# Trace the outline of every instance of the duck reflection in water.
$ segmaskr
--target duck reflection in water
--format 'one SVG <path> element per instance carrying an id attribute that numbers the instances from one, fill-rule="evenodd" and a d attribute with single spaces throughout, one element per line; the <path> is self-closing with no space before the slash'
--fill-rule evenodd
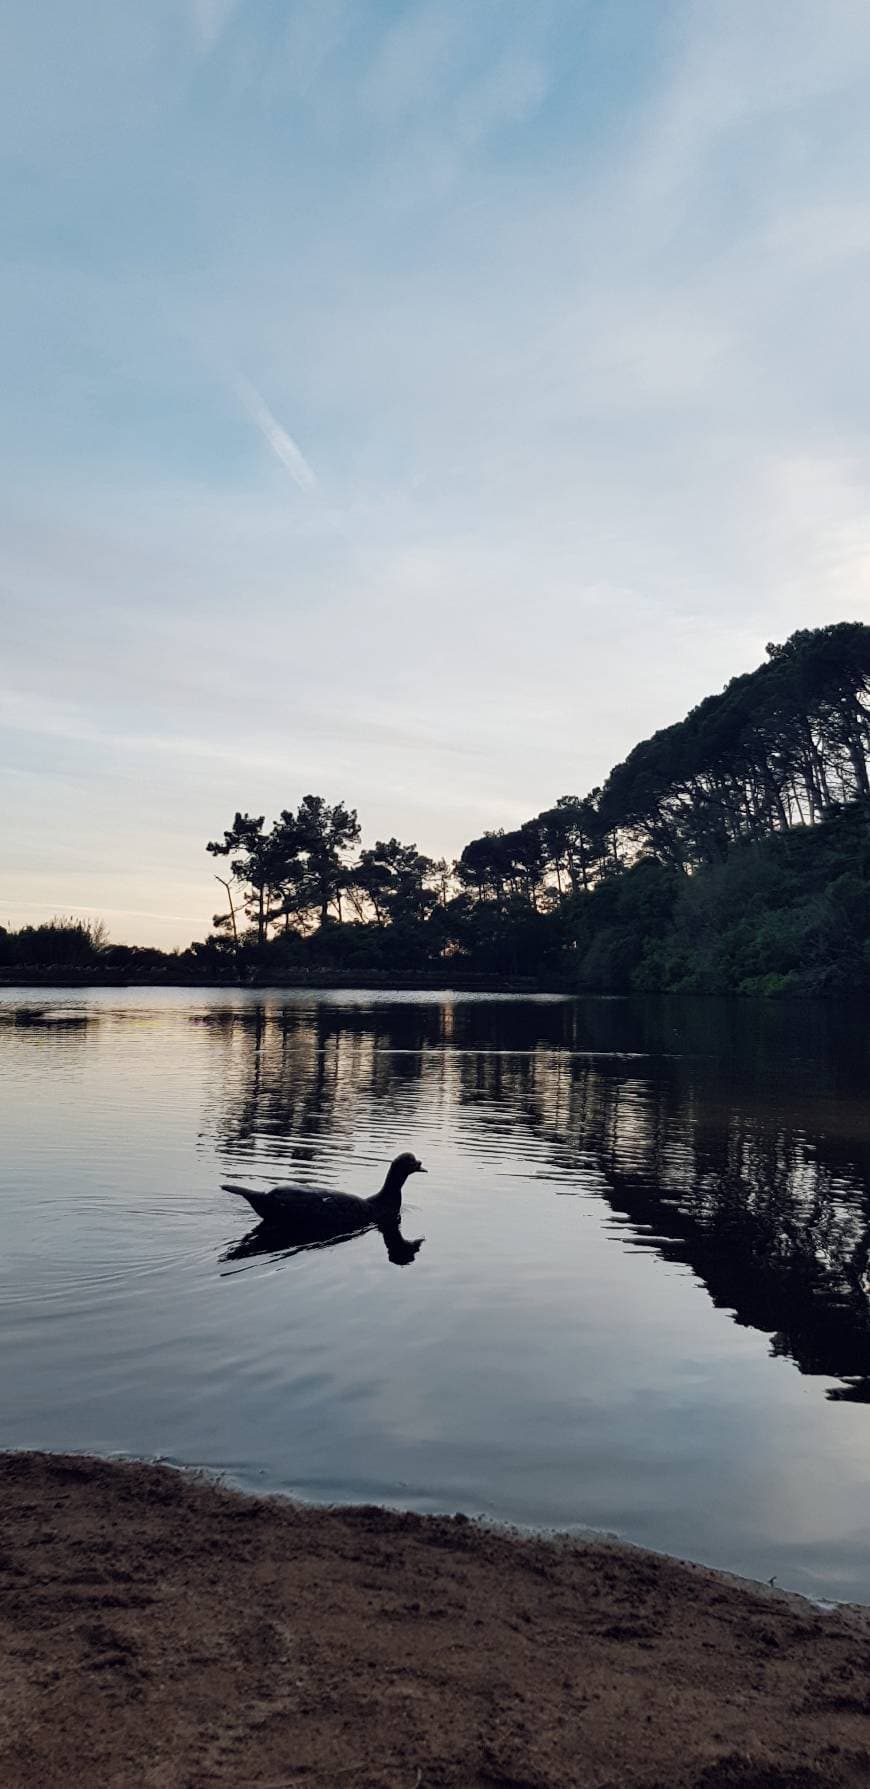
<path id="1" fill-rule="evenodd" d="M 425 1170 L 415 1154 L 406 1151 L 392 1162 L 381 1191 L 369 1198 L 305 1186 L 283 1185 L 261 1192 L 226 1183 L 223 1190 L 246 1199 L 261 1220 L 257 1227 L 226 1252 L 221 1260 L 234 1261 L 266 1253 L 284 1258 L 305 1250 L 333 1246 L 371 1229 L 380 1230 L 391 1263 L 404 1266 L 414 1260 L 424 1239 L 406 1240 L 400 1229 L 402 1191 L 409 1176 Z"/>

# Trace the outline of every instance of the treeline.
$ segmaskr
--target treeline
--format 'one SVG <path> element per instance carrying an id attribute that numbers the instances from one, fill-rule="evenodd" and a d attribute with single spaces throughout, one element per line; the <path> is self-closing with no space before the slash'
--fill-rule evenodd
<path id="1" fill-rule="evenodd" d="M 357 811 L 310 794 L 267 827 L 264 817 L 241 813 L 208 851 L 225 865 L 226 909 L 215 916 L 212 938 L 196 949 L 268 972 L 404 973 L 449 971 L 532 978 L 601 990 L 825 988 L 866 973 L 865 818 L 870 802 L 870 627 L 846 623 L 793 635 L 783 646 L 768 646 L 766 662 L 640 745 L 584 798 L 568 795 L 515 829 L 490 831 L 469 842 L 454 863 L 436 861 L 395 837 L 363 848 Z"/>
<path id="2" fill-rule="evenodd" d="M 294 977 L 502 977 L 601 991 L 841 991 L 870 982 L 870 627 L 845 623 L 796 633 L 783 646 L 769 645 L 765 662 L 639 745 L 587 796 L 566 795 L 515 829 L 485 831 L 448 864 L 395 837 L 364 846 L 356 810 L 311 794 L 272 821 L 240 811 L 222 837 L 207 844 L 225 899 L 208 938 L 171 958 L 146 955 L 194 975 L 288 980 Z M 29 928 L 0 944 L 0 954 L 52 949 L 45 928 Z M 106 963 L 106 945 L 90 943 L 92 957 Z"/>
<path id="3" fill-rule="evenodd" d="M 15 929 L 0 928 L 0 973 L 7 982 L 20 975 L 26 979 L 56 975 L 79 977 L 152 974 L 159 979 L 165 976 L 170 967 L 182 963 L 193 965 L 196 961 L 195 949 L 182 953 L 167 953 L 155 948 L 112 944 L 103 920 L 57 915 L 44 922 Z"/>

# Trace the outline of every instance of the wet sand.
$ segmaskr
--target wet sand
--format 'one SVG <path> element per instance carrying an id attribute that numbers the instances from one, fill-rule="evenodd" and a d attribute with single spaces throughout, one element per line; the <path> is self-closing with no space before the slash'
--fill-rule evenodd
<path id="1" fill-rule="evenodd" d="M 648 1553 L 603 1542 L 575 1545 L 494 1532 L 462 1519 L 423 1518 L 368 1508 L 338 1511 L 244 1497 L 165 1468 L 34 1454 L 0 1456 L 0 1783 L 4 1788 L 182 1789 L 344 1789 L 632 1789 L 807 1789 L 870 1783 L 870 1616 L 858 1608 L 831 1611 Z"/>

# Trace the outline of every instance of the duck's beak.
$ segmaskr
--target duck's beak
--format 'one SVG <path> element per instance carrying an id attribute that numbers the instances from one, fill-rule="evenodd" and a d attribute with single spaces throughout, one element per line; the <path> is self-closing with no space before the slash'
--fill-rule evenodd
<path id="1" fill-rule="evenodd" d="M 417 1162 L 416 1166 L 415 1171 L 425 1173 L 428 1172 L 421 1162 Z"/>

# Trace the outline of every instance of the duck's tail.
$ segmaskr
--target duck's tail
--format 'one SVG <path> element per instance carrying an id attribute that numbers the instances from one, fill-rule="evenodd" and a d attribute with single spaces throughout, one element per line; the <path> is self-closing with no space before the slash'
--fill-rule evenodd
<path id="1" fill-rule="evenodd" d="M 254 1191 L 232 1183 L 223 1183 L 223 1189 L 233 1195 L 243 1197 L 249 1204 L 257 1216 L 262 1220 L 267 1220 L 276 1216 L 268 1193 Z"/>

